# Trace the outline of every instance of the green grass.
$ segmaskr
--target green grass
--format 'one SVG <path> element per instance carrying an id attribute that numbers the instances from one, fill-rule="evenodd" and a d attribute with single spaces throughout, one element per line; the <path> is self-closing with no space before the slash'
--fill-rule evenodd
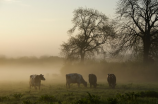
<path id="1" fill-rule="evenodd" d="M 158 77 L 158 64 L 148 65 L 137 63 L 125 62 L 127 63 L 119 63 L 97 62 L 91 62 L 83 65 L 79 64 L 64 64 L 61 68 L 48 65 L 49 64 L 38 64 L 34 66 L 11 66 L 6 67 L 0 66 L 1 71 L 0 94 L 0 104 L 158 104 L 158 85 L 157 81 Z M 97 75 L 98 85 L 96 89 L 90 88 L 90 84 L 86 89 L 82 84 L 79 89 L 77 84 L 72 84 L 70 90 L 66 88 L 65 78 L 65 74 L 70 73 L 80 73 L 87 82 L 88 80 L 88 74 L 93 73 Z M 37 73 L 37 72 L 41 73 L 45 75 L 46 81 L 42 81 L 41 90 L 35 90 L 33 87 L 30 91 L 29 84 L 29 73 Z M 106 77 L 107 73 L 114 73 L 117 78 L 117 84 L 115 89 L 109 88 Z M 55 75 L 53 69 L 60 70 L 60 75 Z M 5 80 L 11 81 L 6 83 Z M 3 71 L 7 71 L 4 74 Z M 8 72 L 12 72 L 9 75 Z"/>
<path id="2" fill-rule="evenodd" d="M 30 91 L 29 87 L 28 82 L 12 82 L 8 83 L 1 83 L 0 92 L 0 104 L 106 104 L 157 104 L 158 102 L 158 84 L 154 83 L 138 83 L 140 84 L 134 83 L 118 83 L 115 89 L 112 89 L 108 87 L 107 83 L 98 83 L 98 85 L 96 89 L 88 87 L 86 89 L 82 84 L 79 89 L 77 85 L 78 84 L 73 84 L 70 89 L 66 89 L 65 83 L 59 83 L 53 84 L 50 82 L 43 82 L 41 88 L 41 90 L 35 90 L 33 87 Z"/>

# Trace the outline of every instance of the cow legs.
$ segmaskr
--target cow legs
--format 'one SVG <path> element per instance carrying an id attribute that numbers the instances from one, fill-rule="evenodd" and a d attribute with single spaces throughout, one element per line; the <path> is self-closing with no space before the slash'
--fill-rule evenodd
<path id="1" fill-rule="evenodd" d="M 30 91 L 32 87 L 36 87 L 34 85 L 30 84 Z"/>
<path id="2" fill-rule="evenodd" d="M 66 88 L 70 88 L 70 82 L 66 82 Z"/>
<path id="3" fill-rule="evenodd" d="M 68 83 L 68 87 L 70 88 L 70 83 Z"/>
<path id="4" fill-rule="evenodd" d="M 112 83 L 108 83 L 110 88 L 114 87 L 113 86 Z"/>
<path id="5" fill-rule="evenodd" d="M 112 84 L 111 82 L 110 85 L 111 89 L 113 85 Z"/>
<path id="6" fill-rule="evenodd" d="M 78 87 L 80 87 L 80 83 L 76 83 L 78 84 Z"/>
<path id="7" fill-rule="evenodd" d="M 90 84 L 90 89 L 92 86 L 92 84 Z"/>
<path id="8" fill-rule="evenodd" d="M 30 90 L 31 88 L 32 87 L 33 87 L 37 90 L 38 87 L 39 87 L 39 91 L 40 90 L 40 86 L 36 86 L 33 85 L 33 86 L 30 85 Z"/>
<path id="9" fill-rule="evenodd" d="M 114 82 L 112 85 L 112 88 L 115 88 L 116 84 Z"/>
<path id="10" fill-rule="evenodd" d="M 94 84 L 94 88 L 96 88 L 97 84 Z"/>
<path id="11" fill-rule="evenodd" d="M 37 87 L 35 86 L 34 87 L 37 91 Z"/>
<path id="12" fill-rule="evenodd" d="M 109 87 L 114 88 L 115 88 L 115 84 L 111 83 L 110 82 Z"/>
<path id="13" fill-rule="evenodd" d="M 68 83 L 69 89 L 70 87 L 70 83 Z"/>

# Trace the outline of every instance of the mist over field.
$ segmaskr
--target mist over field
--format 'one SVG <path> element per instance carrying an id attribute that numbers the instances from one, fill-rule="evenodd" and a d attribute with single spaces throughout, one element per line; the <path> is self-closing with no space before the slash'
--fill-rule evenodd
<path id="1" fill-rule="evenodd" d="M 96 75 L 98 79 L 97 81 L 100 82 L 107 83 L 107 74 L 112 74 L 112 73 L 116 75 L 117 83 L 118 84 L 123 82 L 138 83 L 142 82 L 141 83 L 145 82 L 148 83 L 153 82 L 157 82 L 157 76 L 158 72 L 157 70 L 158 66 L 157 64 L 145 65 L 141 63 L 133 62 L 122 62 L 124 63 L 114 62 L 115 63 L 111 62 L 109 63 L 102 61 L 104 62 L 90 62 L 86 64 L 82 65 L 80 64 L 68 65 L 62 68 L 61 73 L 65 73 L 64 74 L 69 72 L 73 73 L 74 72 L 81 73 L 88 82 L 88 74 L 90 74 L 92 73 Z"/>
<path id="2" fill-rule="evenodd" d="M 36 57 L 9 58 L 0 58 L 0 75 L 1 73 L 0 80 L 0 104 L 17 104 L 21 101 L 21 104 L 31 104 L 37 102 L 40 104 L 44 104 L 47 102 L 57 102 L 56 104 L 68 104 L 79 104 L 71 102 L 76 102 L 82 100 L 82 98 L 92 101 L 88 98 L 88 93 L 96 97 L 96 101 L 108 102 L 110 97 L 115 98 L 117 94 L 126 94 L 132 92 L 135 94 L 143 94 L 138 98 L 139 102 L 147 101 L 151 104 L 156 104 L 157 100 L 155 98 L 151 99 L 150 96 L 157 97 L 157 91 L 158 83 L 157 85 L 158 73 L 158 65 L 157 63 L 145 65 L 139 62 L 110 62 L 94 60 L 87 60 L 83 63 L 72 61 L 74 62 L 66 62 L 63 58 L 57 57 L 47 56 L 49 57 L 34 58 Z M 66 88 L 66 73 L 78 73 L 82 75 L 84 79 L 87 83 L 87 88 L 82 83 L 78 89 L 77 83 L 73 84 L 70 84 L 70 88 Z M 37 89 L 33 87 L 30 88 L 29 79 L 31 74 L 43 74 L 46 80 L 44 82 L 42 79 L 40 89 L 37 86 Z M 107 74 L 112 73 L 116 75 L 116 86 L 114 89 L 109 87 L 107 80 Z M 97 88 L 90 88 L 89 80 L 88 75 L 94 73 L 97 77 Z M 132 102 L 128 104 L 133 104 L 133 100 L 129 100 Z M 145 96 L 150 97 L 144 99 L 144 95 Z M 87 102 L 83 104 L 88 104 Z M 100 104 L 105 104 L 104 102 Z M 106 104 L 111 104 L 110 102 Z M 51 98 L 52 100 L 48 100 Z M 143 96 L 143 98 L 140 97 Z M 94 103 L 89 103 L 92 104 Z M 101 103 L 96 103 L 99 104 Z"/>
<path id="3" fill-rule="evenodd" d="M 43 74 L 46 79 L 46 81 L 49 81 L 49 79 L 52 79 L 52 81 L 58 77 L 60 76 L 60 70 L 62 66 L 63 62 L 63 60 L 59 58 L 57 58 L 57 59 L 53 57 L 53 58 L 48 57 L 44 58 L 39 58 L 41 59 L 35 58 L 28 58 L 24 57 L 26 58 L 10 59 L 6 59 L 0 60 L 1 62 L 0 67 L 1 73 L 1 77 L 0 82 L 28 82 L 29 80 L 30 75 L 37 74 Z"/>
<path id="4" fill-rule="evenodd" d="M 83 75 L 83 77 L 88 83 L 89 85 L 88 79 L 88 75 L 94 73 L 97 77 L 97 82 L 107 84 L 107 74 L 112 73 L 116 75 L 117 80 L 117 84 L 126 82 L 133 83 L 153 83 L 157 82 L 158 77 L 158 73 L 157 68 L 158 70 L 158 66 L 156 63 L 152 64 L 144 65 L 143 63 L 135 62 L 116 62 L 96 61 L 93 60 L 85 61 L 85 63 L 65 62 L 63 58 L 55 57 L 45 57 L 43 58 L 27 58 L 9 59 L 1 60 L 0 68 L 1 72 L 1 76 L 0 81 L 1 83 L 20 82 L 24 82 L 28 83 L 29 81 L 29 76 L 33 74 L 43 74 L 46 79 L 45 81 L 42 81 L 42 85 L 43 84 L 65 83 L 66 81 L 65 75 L 69 73 L 78 73 L 82 75 Z"/>

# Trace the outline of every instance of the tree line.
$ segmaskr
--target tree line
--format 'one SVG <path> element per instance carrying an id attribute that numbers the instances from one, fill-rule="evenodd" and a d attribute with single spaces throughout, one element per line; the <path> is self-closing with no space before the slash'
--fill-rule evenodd
<path id="1" fill-rule="evenodd" d="M 142 56 L 143 63 L 147 63 L 152 61 L 158 59 L 158 0 L 119 0 L 116 12 L 117 16 L 114 20 L 110 20 L 106 15 L 102 13 L 97 10 L 89 8 L 82 8 L 82 7 L 75 10 L 74 9 L 73 16 L 74 16 L 72 20 L 73 26 L 68 32 L 70 36 L 67 42 L 64 42 L 61 46 L 61 54 L 68 60 L 81 60 L 82 63 L 86 57 L 87 58 L 95 55 L 95 54 L 100 52 L 100 50 L 105 52 L 106 54 L 106 49 L 104 48 L 109 48 L 107 45 L 110 44 L 110 54 L 112 56 L 116 56 L 120 54 L 124 55 L 128 53 L 135 57 Z"/>
<path id="2" fill-rule="evenodd" d="M 20 64 L 18 63 L 25 64 L 37 64 L 35 63 L 40 64 L 48 63 L 52 64 L 55 63 L 53 64 L 58 64 L 59 63 L 60 64 L 64 62 L 64 58 L 56 56 L 44 56 L 38 57 L 32 56 L 30 57 L 26 56 L 13 58 L 9 58 L 4 56 L 0 56 L 0 65 L 7 64 L 17 64 L 15 63 Z"/>

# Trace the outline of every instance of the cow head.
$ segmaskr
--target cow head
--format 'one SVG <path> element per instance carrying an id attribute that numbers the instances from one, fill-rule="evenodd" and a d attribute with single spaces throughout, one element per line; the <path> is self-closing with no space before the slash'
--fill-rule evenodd
<path id="1" fill-rule="evenodd" d="M 41 80 L 46 80 L 44 77 L 44 75 L 40 74 L 39 77 Z"/>
<path id="2" fill-rule="evenodd" d="M 108 74 L 107 77 L 112 78 L 114 75 L 115 74 Z"/>
<path id="3" fill-rule="evenodd" d="M 87 86 L 87 82 L 86 81 L 83 83 L 86 88 Z"/>

